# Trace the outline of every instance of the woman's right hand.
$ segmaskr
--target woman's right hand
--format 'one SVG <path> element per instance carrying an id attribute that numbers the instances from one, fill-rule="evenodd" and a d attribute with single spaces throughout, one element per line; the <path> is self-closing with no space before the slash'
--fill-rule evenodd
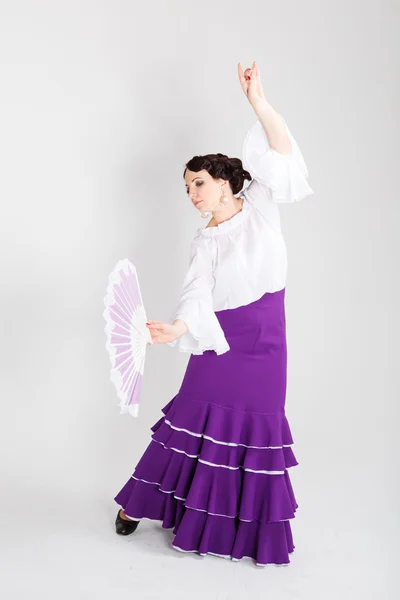
<path id="1" fill-rule="evenodd" d="M 173 324 L 168 323 L 161 321 L 156 321 L 148 321 L 146 324 L 150 332 L 153 345 L 154 344 L 159 344 L 171 342 L 179 337 L 188 330 L 188 328 L 185 322 L 181 320 L 175 320 Z"/>

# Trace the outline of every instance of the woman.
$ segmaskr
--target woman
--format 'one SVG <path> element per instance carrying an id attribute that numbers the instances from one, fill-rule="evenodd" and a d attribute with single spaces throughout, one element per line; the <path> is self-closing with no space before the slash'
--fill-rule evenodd
<path id="1" fill-rule="evenodd" d="M 285 122 L 265 100 L 258 66 L 255 61 L 245 72 L 239 62 L 238 73 L 241 87 L 259 119 L 246 135 L 243 151 L 244 170 L 241 160 L 220 154 L 196 156 L 187 163 L 184 175 L 187 192 L 193 204 L 206 217 L 213 215 L 206 227 L 198 229 L 191 246 L 190 266 L 185 279 L 181 299 L 171 324 L 152 320 L 148 324 L 153 343 L 167 343 L 191 354 L 179 393 L 163 408 L 164 415 L 152 428 L 152 439 L 130 478 L 114 499 L 121 506 L 116 519 L 116 532 L 123 535 L 133 533 L 142 518 L 161 520 L 164 528 L 173 528 L 175 548 L 182 551 L 216 555 L 238 560 L 245 556 L 253 558 L 258 566 L 287 564 L 294 547 L 290 524 L 297 507 L 288 472 L 289 468 L 298 464 L 291 447 L 293 440 L 285 412 L 287 355 L 285 311 L 286 249 L 280 226 L 278 207 L 279 202 L 293 202 L 313 193 L 307 182 L 307 169 L 300 151 Z M 245 180 L 252 181 L 242 190 Z"/>

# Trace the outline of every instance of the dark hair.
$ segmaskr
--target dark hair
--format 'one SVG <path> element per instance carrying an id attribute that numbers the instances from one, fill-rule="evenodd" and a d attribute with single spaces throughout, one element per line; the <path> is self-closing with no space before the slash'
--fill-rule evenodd
<path id="1" fill-rule="evenodd" d="M 230 186 L 234 195 L 238 193 L 242 190 L 245 180 L 251 180 L 252 178 L 249 172 L 243 169 L 242 162 L 239 158 L 232 158 L 220 153 L 215 154 L 210 154 L 199 156 L 195 156 L 185 164 L 184 177 L 187 169 L 194 172 L 205 170 L 215 179 L 221 178 L 229 181 Z"/>

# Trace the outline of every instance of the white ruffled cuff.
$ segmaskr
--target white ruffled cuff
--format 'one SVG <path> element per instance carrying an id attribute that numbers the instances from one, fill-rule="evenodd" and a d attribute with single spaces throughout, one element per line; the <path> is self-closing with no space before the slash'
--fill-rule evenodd
<path id="1" fill-rule="evenodd" d="M 261 123 L 258 119 L 247 133 L 243 146 L 243 167 L 250 172 L 253 178 L 263 184 L 267 185 L 270 190 L 273 201 L 277 203 L 288 203 L 298 201 L 314 192 L 307 182 L 308 170 L 301 152 L 286 124 L 285 120 L 281 117 L 291 142 L 292 150 L 291 154 L 282 154 L 270 148 L 267 136 Z"/>
<path id="2" fill-rule="evenodd" d="M 166 343 L 171 346 L 177 345 L 180 351 L 198 355 L 207 350 L 213 350 L 219 355 L 231 350 L 220 324 L 213 310 L 205 303 L 201 301 L 188 299 L 185 303 L 184 309 L 175 314 L 172 320 L 181 319 L 188 325 L 189 330 L 180 337 L 172 342 Z"/>

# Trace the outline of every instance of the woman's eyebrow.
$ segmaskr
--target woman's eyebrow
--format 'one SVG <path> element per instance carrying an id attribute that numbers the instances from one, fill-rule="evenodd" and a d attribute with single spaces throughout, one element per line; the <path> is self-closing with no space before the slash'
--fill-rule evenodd
<path id="1" fill-rule="evenodd" d="M 200 177 L 197 177 L 193 178 L 192 182 L 197 179 L 200 179 Z M 186 189 L 188 187 L 187 183 L 186 185 Z"/>

